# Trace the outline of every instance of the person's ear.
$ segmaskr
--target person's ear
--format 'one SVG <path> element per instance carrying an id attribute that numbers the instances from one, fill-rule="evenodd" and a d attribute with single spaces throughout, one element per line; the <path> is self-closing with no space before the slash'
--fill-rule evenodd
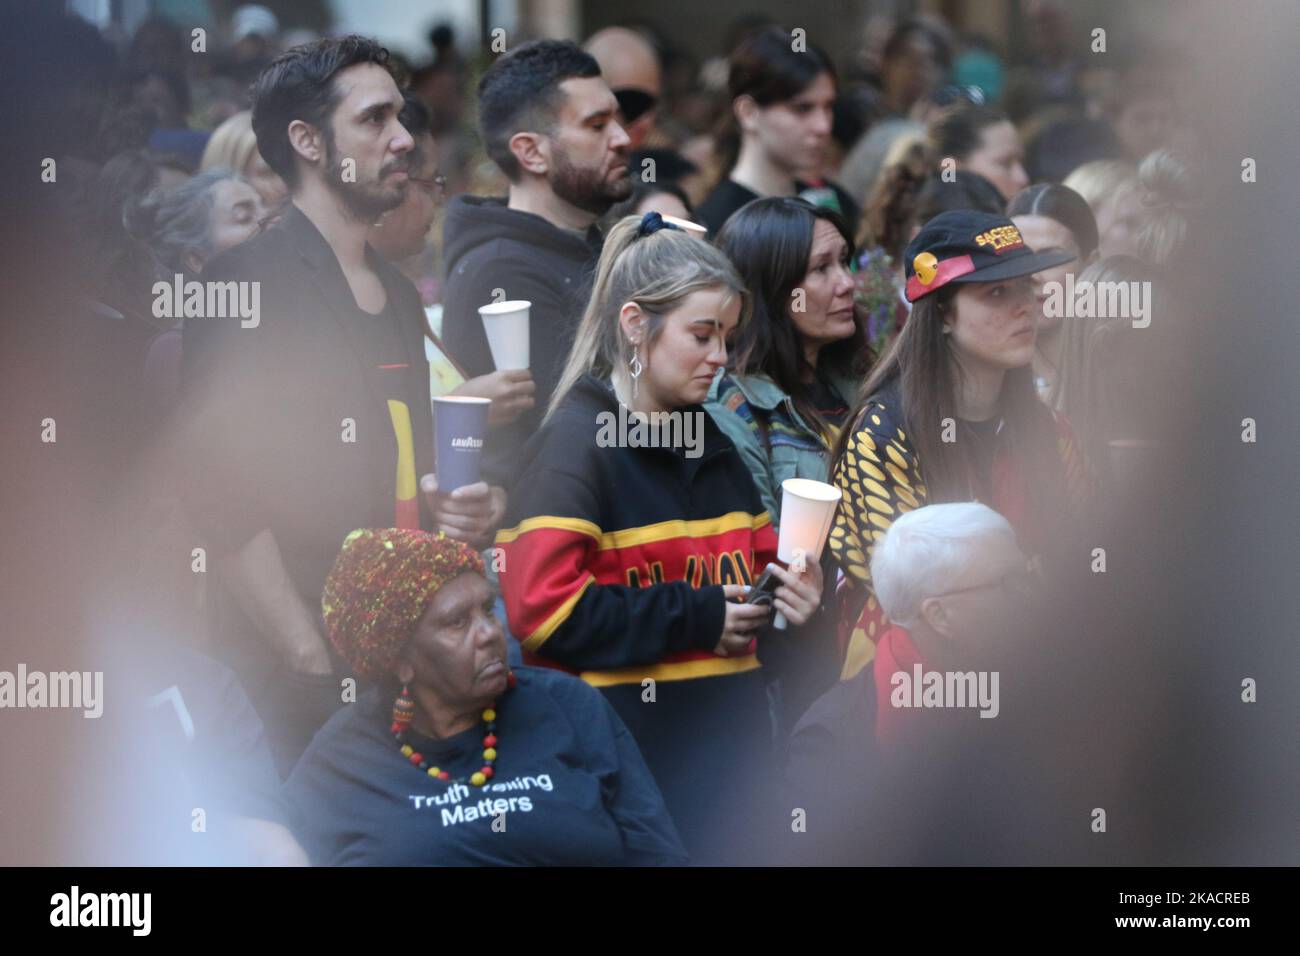
<path id="1" fill-rule="evenodd" d="M 644 339 L 646 316 L 637 303 L 629 301 L 624 303 L 619 314 L 619 321 L 626 340 L 635 347 L 639 347 L 643 343 Z"/>
<path id="2" fill-rule="evenodd" d="M 945 304 L 941 302 L 937 308 L 943 335 L 950 335 L 955 321 L 955 309 L 951 301 Z"/>
<path id="3" fill-rule="evenodd" d="M 182 258 L 182 263 L 188 271 L 196 275 L 201 273 L 203 262 L 195 252 L 191 251 L 185 253 Z"/>
<path id="4" fill-rule="evenodd" d="M 412 664 L 408 660 L 404 660 L 399 663 L 397 670 L 397 677 L 404 685 L 408 685 L 414 678 L 414 669 Z"/>
<path id="5" fill-rule="evenodd" d="M 508 142 L 508 148 L 514 156 L 521 169 L 535 175 L 545 176 L 549 169 L 551 160 L 549 138 L 534 132 L 520 132 L 513 135 Z"/>
<path id="6" fill-rule="evenodd" d="M 302 120 L 294 120 L 289 124 L 287 132 L 290 144 L 294 151 L 311 165 L 317 165 L 324 156 L 324 138 L 321 130 L 314 126 Z"/>
<path id="7" fill-rule="evenodd" d="M 733 112 L 738 126 L 742 133 L 752 133 L 756 131 L 761 106 L 748 94 L 742 94 L 733 100 Z"/>
<path id="8" fill-rule="evenodd" d="M 953 619 L 943 601 L 937 597 L 931 597 L 923 600 L 920 606 L 920 616 L 932 631 L 946 638 L 951 638 L 953 629 Z"/>

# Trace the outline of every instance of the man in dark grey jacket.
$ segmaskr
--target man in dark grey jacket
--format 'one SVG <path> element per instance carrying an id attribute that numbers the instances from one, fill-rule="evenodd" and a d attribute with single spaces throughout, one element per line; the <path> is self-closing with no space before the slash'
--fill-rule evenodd
<path id="1" fill-rule="evenodd" d="M 618 103 L 602 77 L 595 60 L 571 42 L 544 40 L 522 45 L 494 63 L 478 85 L 480 124 L 486 150 L 511 182 L 505 199 L 459 197 L 450 204 L 444 229 L 446 264 L 443 335 L 446 346 L 472 377 L 495 370 L 478 308 L 497 300 L 530 300 L 530 362 L 536 387 L 536 406 L 510 426 L 493 432 L 485 452 L 487 474 L 500 481 L 510 473 L 510 459 L 540 423 L 571 346 L 601 242 L 595 221 L 615 203 L 630 196 L 627 135 L 617 122 Z"/>

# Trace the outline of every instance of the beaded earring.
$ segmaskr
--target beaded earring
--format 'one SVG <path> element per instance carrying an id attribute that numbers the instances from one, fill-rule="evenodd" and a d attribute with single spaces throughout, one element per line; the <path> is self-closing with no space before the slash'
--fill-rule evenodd
<path id="1" fill-rule="evenodd" d="M 467 778 L 463 777 L 453 779 L 448 771 L 438 766 L 431 766 L 424 756 L 405 740 L 404 733 L 414 711 L 414 703 L 407 695 L 407 690 L 404 686 L 402 695 L 396 699 L 394 709 L 394 722 L 391 729 L 403 758 L 429 777 L 451 783 L 463 783 L 467 781 L 477 787 L 483 787 L 495 774 L 495 764 L 498 758 L 497 748 L 499 740 L 496 730 L 496 701 L 481 713 L 481 717 L 485 725 L 485 734 L 482 740 L 483 748 L 482 752 L 483 764 Z M 512 689 L 516 686 L 517 680 L 513 670 L 507 670 L 507 687 Z"/>
<path id="2" fill-rule="evenodd" d="M 410 725 L 415 713 L 415 702 L 411 697 L 407 686 L 404 682 L 402 690 L 395 700 L 392 714 L 393 718 L 392 733 L 398 733 L 403 731 Z"/>

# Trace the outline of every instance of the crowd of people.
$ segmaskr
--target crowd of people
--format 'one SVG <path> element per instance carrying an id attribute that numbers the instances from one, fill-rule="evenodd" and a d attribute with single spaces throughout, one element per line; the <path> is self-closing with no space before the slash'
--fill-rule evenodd
<path id="1" fill-rule="evenodd" d="M 228 801 L 250 860 L 326 864 L 696 864 L 781 862 L 793 807 L 846 815 L 881 765 L 975 712 L 911 712 L 894 701 L 899 673 L 998 668 L 1042 593 L 1080 564 L 1078 536 L 1142 459 L 1159 454 L 1157 428 L 1124 397 L 1159 351 L 1162 319 L 1064 314 L 1049 305 L 1062 289 L 1097 282 L 1144 286 L 1165 311 L 1178 306 L 1166 269 L 1184 253 L 1196 213 L 1195 130 L 1178 112 L 1174 78 L 1144 61 L 1125 71 L 1090 69 L 1062 4 L 1029 2 L 1031 52 L 1008 66 L 986 44 L 928 16 L 888 24 L 845 69 L 780 23 L 739 22 L 722 59 L 697 66 L 645 27 L 603 29 L 583 42 L 533 39 L 477 63 L 460 55 L 447 28 L 433 31 L 429 63 L 406 63 L 366 36 L 288 37 L 260 7 L 239 14 L 230 49 L 196 67 L 177 24 L 147 20 L 121 57 L 87 25 L 75 29 L 96 133 L 69 147 L 66 228 L 80 259 L 80 319 L 115 370 L 122 460 L 159 463 L 137 497 L 157 552 L 206 551 L 212 574 L 160 577 L 191 680 L 221 683 L 223 715 L 198 740 L 263 799 Z M 491 401 L 479 483 L 439 489 L 431 401 L 451 395 Z M 788 567 L 777 559 L 784 481 L 824 481 L 842 492 L 821 560 Z M 699 444 L 609 447 L 597 437 L 604 414 L 698 414 Z M 156 282 L 257 287 L 256 315 L 159 315 Z M 530 302 L 528 370 L 498 370 L 478 308 L 503 299 Z M 767 567 L 777 579 L 769 605 L 746 599 Z"/>

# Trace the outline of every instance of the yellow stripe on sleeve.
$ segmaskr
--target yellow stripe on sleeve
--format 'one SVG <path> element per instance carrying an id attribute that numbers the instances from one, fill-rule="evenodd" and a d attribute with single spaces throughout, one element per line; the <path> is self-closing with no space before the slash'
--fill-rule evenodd
<path id="1" fill-rule="evenodd" d="M 547 529 L 571 531 L 589 536 L 599 541 L 601 537 L 600 528 L 594 523 L 584 519 L 544 515 L 539 515 L 525 520 L 515 527 L 498 531 L 495 540 L 496 544 L 511 543 L 530 531 Z"/>
<path id="2" fill-rule="evenodd" d="M 553 612 L 542 625 L 522 642 L 522 646 L 531 652 L 536 652 L 549 638 L 554 632 L 572 613 L 574 607 L 586 591 L 595 581 L 595 577 L 589 574 L 587 579 L 577 591 L 564 601 L 562 605 Z"/>
<path id="3" fill-rule="evenodd" d="M 701 659 L 592 671 L 581 672 L 578 676 L 593 687 L 603 687 L 634 683 L 639 684 L 647 678 L 660 682 L 719 676 L 749 672 L 762 666 L 755 655 L 750 654 L 742 657 Z"/>

